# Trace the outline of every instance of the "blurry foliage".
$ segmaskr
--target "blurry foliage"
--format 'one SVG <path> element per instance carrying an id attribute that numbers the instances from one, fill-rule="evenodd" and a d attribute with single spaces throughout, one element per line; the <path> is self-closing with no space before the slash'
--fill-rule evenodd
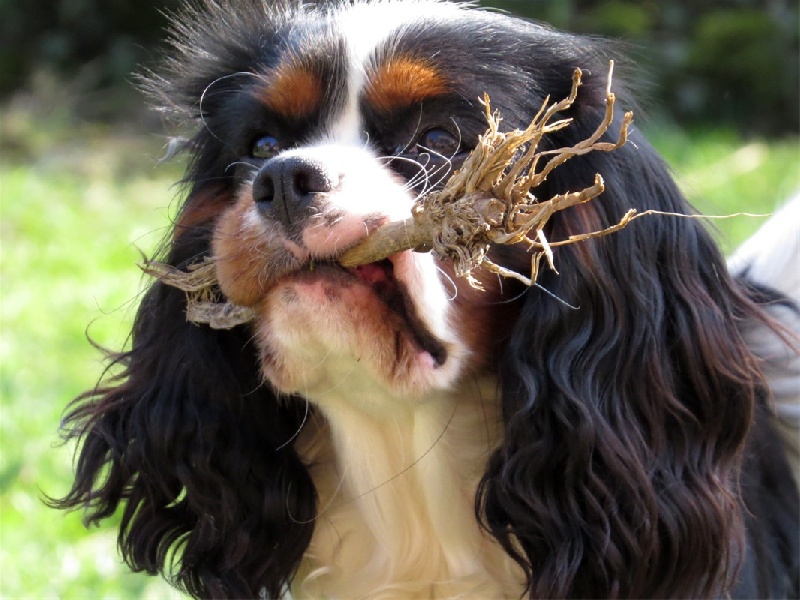
<path id="1" fill-rule="evenodd" d="M 131 93 L 130 74 L 141 64 L 153 60 L 152 49 L 163 36 L 167 19 L 163 13 L 178 6 L 180 0 L 0 0 L 0 97 L 6 97 L 22 88 L 33 88 L 37 93 L 42 81 L 49 82 L 56 79 L 65 90 L 59 101 L 70 104 L 69 108 L 87 118 L 116 119 L 126 116 L 129 106 L 142 102 Z"/>
<path id="2" fill-rule="evenodd" d="M 672 0 L 664 2 L 611 0 L 489 0 L 490 4 L 516 14 L 548 22 L 561 29 L 622 39 L 627 45 L 626 52 L 639 64 L 641 78 L 650 87 L 645 89 L 653 104 L 668 117 L 686 125 L 726 125 L 748 134 L 795 135 L 800 132 L 800 10 L 795 0 Z"/>
<path id="3" fill-rule="evenodd" d="M 663 116 L 685 123 L 728 124 L 747 133 L 792 134 L 800 130 L 800 59 L 798 3 L 794 0 L 644 0 L 483 0 L 482 4 L 553 24 L 558 28 L 622 39 L 628 43 L 627 51 L 641 67 L 639 77 L 647 82 L 651 103 L 667 113 Z M 64 100 L 74 102 L 72 108 L 88 118 L 116 118 L 127 114 L 126 96 L 96 95 L 124 87 L 136 66 L 154 61 L 166 21 L 163 12 L 173 10 L 181 0 L 68 0 L 0 0 L 0 92 L 4 97 L 21 88 L 35 86 L 37 72 L 55 73 L 69 93 Z"/>

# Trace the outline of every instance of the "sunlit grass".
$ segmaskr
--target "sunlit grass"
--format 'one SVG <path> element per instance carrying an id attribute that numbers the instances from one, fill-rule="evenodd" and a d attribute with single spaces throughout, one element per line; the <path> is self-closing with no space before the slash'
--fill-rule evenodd
<path id="1" fill-rule="evenodd" d="M 160 141 L 149 136 L 117 135 L 71 127 L 44 138 L 37 127 L 36 152 L 5 158 L 0 170 L 1 293 L 0 392 L 2 396 L 0 471 L 0 598 L 162 598 L 174 593 L 160 580 L 127 573 L 116 551 L 113 523 L 90 532 L 83 529 L 79 514 L 64 515 L 43 505 L 42 494 L 59 495 L 67 492 L 71 476 L 73 447 L 57 447 L 57 429 L 64 406 L 73 397 L 93 384 L 102 370 L 101 355 L 86 342 L 86 331 L 99 343 L 117 350 L 123 345 L 144 281 L 136 267 L 141 251 L 151 252 L 168 228 L 175 190 L 170 187 L 178 175 L 174 167 L 155 167 L 152 157 L 160 152 Z M 797 140 L 743 143 L 733 134 L 714 132 L 691 134 L 665 130 L 655 132 L 656 145 L 665 153 L 694 203 L 705 213 L 768 212 L 800 187 Z M 760 219 L 742 217 L 718 223 L 729 248 L 758 227 Z"/>
<path id="2" fill-rule="evenodd" d="M 769 214 L 800 191 L 800 142 L 796 137 L 776 141 L 758 140 L 743 141 L 731 131 L 712 131 L 688 133 L 675 128 L 661 128 L 651 132 L 654 142 L 672 167 L 683 190 L 695 206 L 705 215 L 727 215 L 738 213 Z M 718 239 L 723 249 L 729 253 L 760 226 L 764 219 L 743 216 L 711 222 L 719 233 Z"/>
<path id="3" fill-rule="evenodd" d="M 42 494 L 59 495 L 68 491 L 73 448 L 56 446 L 58 422 L 67 400 L 93 384 L 102 368 L 99 355 L 84 338 L 87 331 L 99 344 L 118 349 L 125 341 L 125 326 L 130 320 L 142 281 L 135 264 L 139 258 L 137 246 L 152 250 L 166 222 L 165 209 L 170 200 L 167 180 L 138 177 L 132 180 L 82 176 L 65 170 L 5 165 L 0 169 L 2 192 L 2 343 L 0 347 L 0 390 L 2 394 L 0 473 L 0 579 L 2 597 L 140 597 L 150 592 L 162 598 L 168 589 L 160 582 L 126 574 L 116 553 L 114 535 L 108 527 L 87 536 L 78 514 L 65 515 L 45 508 L 40 499 Z"/>
<path id="4" fill-rule="evenodd" d="M 118 350 L 125 342 L 126 333 L 143 280 L 135 264 L 140 258 L 139 249 L 153 251 L 168 224 L 174 173 L 158 172 L 143 149 L 154 141 L 110 137 L 103 132 L 75 129 L 60 131 L 54 126 L 50 145 L 32 161 L 21 162 L 18 155 L 4 153 L 0 173 L 0 254 L 1 290 L 0 392 L 2 396 L 0 471 L 0 598 L 163 598 L 173 592 L 160 580 L 127 573 L 116 550 L 115 534 L 112 525 L 86 532 L 79 513 L 65 515 L 44 506 L 42 495 L 62 496 L 68 489 L 71 476 L 73 447 L 58 446 L 57 430 L 66 402 L 94 384 L 102 368 L 99 354 L 86 340 L 87 331 L 98 343 Z M 149 152 L 159 151 L 157 142 Z"/>

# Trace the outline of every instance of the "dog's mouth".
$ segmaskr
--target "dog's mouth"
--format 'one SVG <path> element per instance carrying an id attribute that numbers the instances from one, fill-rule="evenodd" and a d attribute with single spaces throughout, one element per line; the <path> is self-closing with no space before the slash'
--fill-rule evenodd
<path id="1" fill-rule="evenodd" d="M 389 258 L 377 262 L 350 268 L 345 270 L 371 288 L 378 298 L 393 312 L 399 316 L 407 325 L 417 346 L 424 351 L 428 352 L 435 361 L 436 366 L 441 366 L 446 361 L 447 353 L 446 348 L 428 329 L 418 314 L 416 307 L 406 286 L 395 277 L 393 264 Z"/>
<path id="2" fill-rule="evenodd" d="M 421 318 L 407 285 L 396 277 L 394 266 L 390 258 L 379 261 L 347 269 L 337 263 L 327 262 L 312 264 L 305 273 L 305 276 L 331 277 L 345 287 L 353 284 L 354 280 L 368 287 L 377 298 L 393 313 L 398 316 L 405 325 L 415 346 L 420 350 L 429 354 L 433 360 L 436 367 L 442 366 L 447 359 L 447 348 L 428 328 Z"/>

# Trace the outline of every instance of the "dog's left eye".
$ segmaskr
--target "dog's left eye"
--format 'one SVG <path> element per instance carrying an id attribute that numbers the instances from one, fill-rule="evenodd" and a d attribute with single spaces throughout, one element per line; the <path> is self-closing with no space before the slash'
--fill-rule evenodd
<path id="1" fill-rule="evenodd" d="M 272 158 L 278 154 L 282 149 L 281 144 L 275 136 L 269 135 L 265 135 L 256 139 L 252 144 L 250 150 L 250 154 L 252 158 L 263 159 L 267 159 Z"/>
<path id="2" fill-rule="evenodd" d="M 459 152 L 461 148 L 461 140 L 444 128 L 432 128 L 423 133 L 417 141 L 418 148 L 423 151 L 429 151 L 444 156 L 451 157 Z"/>

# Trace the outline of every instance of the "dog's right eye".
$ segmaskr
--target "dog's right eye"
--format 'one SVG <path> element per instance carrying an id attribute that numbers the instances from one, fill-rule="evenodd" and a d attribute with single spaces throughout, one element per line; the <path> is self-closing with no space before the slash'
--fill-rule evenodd
<path id="1" fill-rule="evenodd" d="M 432 128 L 423 133 L 417 142 L 417 148 L 423 152 L 432 152 L 440 156 L 446 156 L 451 158 L 457 154 L 461 148 L 461 140 L 446 129 L 442 128 Z"/>
<path id="2" fill-rule="evenodd" d="M 252 144 L 250 150 L 250 157 L 258 159 L 270 159 L 277 155 L 282 149 L 280 143 L 276 137 L 271 135 L 265 135 L 257 138 Z"/>

